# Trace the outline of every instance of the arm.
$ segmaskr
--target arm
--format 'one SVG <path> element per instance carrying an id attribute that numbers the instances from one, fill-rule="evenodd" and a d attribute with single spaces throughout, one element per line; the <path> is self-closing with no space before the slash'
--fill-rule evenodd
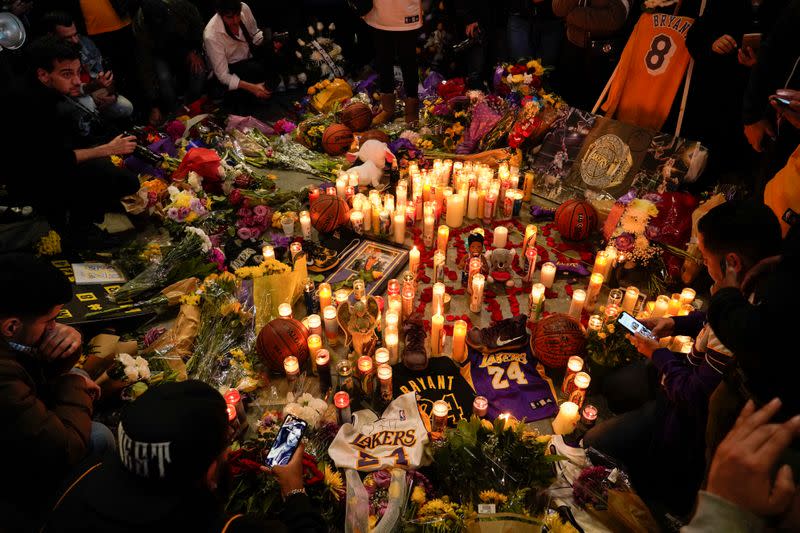
<path id="1" fill-rule="evenodd" d="M 675 324 L 672 335 L 685 335 L 693 337 L 696 337 L 704 325 L 705 319 L 705 313 L 698 311 L 694 311 L 688 315 L 682 316 L 671 317 Z"/>
<path id="2" fill-rule="evenodd" d="M 571 10 L 566 17 L 567 23 L 587 31 L 592 32 L 612 33 L 622 28 L 625 23 L 628 13 L 627 7 L 620 1 L 616 0 L 612 0 L 607 7 L 602 8 L 584 7 L 577 7 Z"/>
<path id="3" fill-rule="evenodd" d="M 764 530 L 764 521 L 753 514 L 724 499 L 704 491 L 699 491 L 698 496 L 697 509 L 690 523 L 681 529 L 681 533 L 710 533 L 718 531 L 725 531 L 731 533 L 756 533 Z"/>
<path id="4" fill-rule="evenodd" d="M 577 8 L 580 0 L 552 0 L 552 9 L 554 14 L 558 17 L 567 17 L 573 10 Z"/>
<path id="5" fill-rule="evenodd" d="M 683 354 L 677 354 L 665 348 L 660 348 L 652 353 L 652 362 L 663 378 L 663 385 L 666 396 L 673 404 L 692 410 L 708 405 L 708 399 L 721 380 L 722 376 L 704 361 L 699 367 L 690 366 Z"/>
<path id="6" fill-rule="evenodd" d="M 118 135 L 108 143 L 90 148 L 80 149 L 73 150 L 76 163 L 80 163 L 86 161 L 114 155 L 127 155 L 133 153 L 136 146 L 136 138 L 133 136 L 128 136 Z"/>
<path id="7" fill-rule="evenodd" d="M 263 33 L 259 28 L 257 23 L 249 7 L 246 3 L 242 3 L 241 19 L 252 39 L 253 45 L 260 46 L 264 43 L 264 37 Z"/>
<path id="8" fill-rule="evenodd" d="M 209 64 L 219 82 L 228 87 L 228 90 L 237 90 L 240 86 L 240 78 L 229 71 L 228 63 L 223 44 L 217 41 L 214 36 L 204 35 L 204 45 Z"/>
<path id="9" fill-rule="evenodd" d="M 304 494 L 295 494 L 287 499 L 285 503 L 285 508 L 281 515 L 282 521 L 286 524 L 291 524 L 293 531 L 310 533 L 315 532 L 324 532 L 328 530 L 326 525 L 319 513 L 312 506 L 310 498 Z"/>

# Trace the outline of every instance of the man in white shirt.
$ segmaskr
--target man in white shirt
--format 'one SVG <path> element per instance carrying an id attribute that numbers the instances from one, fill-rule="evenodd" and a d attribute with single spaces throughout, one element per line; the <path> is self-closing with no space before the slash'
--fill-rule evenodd
<path id="1" fill-rule="evenodd" d="M 239 96 L 238 100 L 251 101 L 269 99 L 272 93 L 266 86 L 266 81 L 270 76 L 264 59 L 258 49 L 265 45 L 265 39 L 248 5 L 237 0 L 221 0 L 218 4 L 216 13 L 210 20 L 203 31 L 204 45 L 209 64 L 215 77 L 227 89 L 228 94 Z M 250 93 L 244 98 L 240 97 L 243 92 Z"/>

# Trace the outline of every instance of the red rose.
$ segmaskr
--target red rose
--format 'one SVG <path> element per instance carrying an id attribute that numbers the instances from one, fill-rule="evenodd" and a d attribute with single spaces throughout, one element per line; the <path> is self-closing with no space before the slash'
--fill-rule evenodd
<path id="1" fill-rule="evenodd" d="M 464 95 L 466 90 L 465 82 L 463 78 L 455 78 L 450 80 L 445 80 L 440 83 L 437 88 L 437 94 L 446 101 L 458 96 Z"/>

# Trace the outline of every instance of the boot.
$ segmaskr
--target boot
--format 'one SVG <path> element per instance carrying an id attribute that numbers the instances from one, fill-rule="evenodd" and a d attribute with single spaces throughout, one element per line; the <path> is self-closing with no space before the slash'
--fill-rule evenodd
<path id="1" fill-rule="evenodd" d="M 380 99 L 381 101 L 381 111 L 372 119 L 372 126 L 378 126 L 393 120 L 394 115 L 396 98 L 394 92 L 391 93 L 381 93 Z"/>
<path id="2" fill-rule="evenodd" d="M 405 340 L 404 351 L 402 355 L 402 363 L 409 369 L 415 371 L 421 371 L 428 367 L 428 356 L 426 346 L 426 339 L 427 335 L 422 317 L 418 313 L 414 313 L 404 321 L 403 327 L 405 335 Z"/>
<path id="3" fill-rule="evenodd" d="M 405 122 L 407 128 L 413 128 L 417 127 L 419 119 L 419 98 L 405 98 Z"/>

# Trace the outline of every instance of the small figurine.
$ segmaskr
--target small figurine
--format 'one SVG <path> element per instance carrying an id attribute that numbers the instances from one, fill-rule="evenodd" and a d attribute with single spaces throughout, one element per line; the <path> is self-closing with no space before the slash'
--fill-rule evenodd
<path id="1" fill-rule="evenodd" d="M 484 253 L 484 246 L 485 240 L 484 233 L 482 228 L 476 228 L 467 236 L 468 253 L 459 260 L 457 265 L 462 272 L 462 285 L 466 285 L 469 276 L 468 267 L 469 260 L 473 258 L 480 258 L 482 263 L 481 272 L 483 275 L 488 276 L 490 272 L 490 265 Z"/>
<path id="2" fill-rule="evenodd" d="M 346 335 L 345 345 L 352 344 L 353 350 L 357 356 L 371 355 L 377 343 L 376 327 L 378 323 L 379 307 L 377 300 L 371 296 L 364 301 L 357 301 L 353 304 L 345 304 L 338 306 L 337 317 L 339 323 Z"/>
<path id="3" fill-rule="evenodd" d="M 515 283 L 513 277 L 512 262 L 515 254 L 514 250 L 510 250 L 505 248 L 497 248 L 490 251 L 487 251 L 485 255 L 490 265 L 490 271 L 487 277 L 487 282 L 492 283 L 496 282 L 505 283 L 506 287 L 513 287 Z"/>

